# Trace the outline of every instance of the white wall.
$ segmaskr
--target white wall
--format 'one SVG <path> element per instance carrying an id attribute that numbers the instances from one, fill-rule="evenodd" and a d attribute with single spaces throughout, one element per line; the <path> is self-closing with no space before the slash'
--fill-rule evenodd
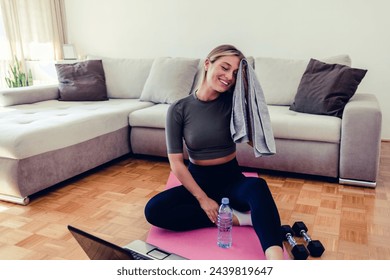
<path id="1" fill-rule="evenodd" d="M 318 58 L 348 53 L 352 59 L 353 67 L 368 69 L 368 73 L 358 88 L 358 92 L 368 92 L 376 94 L 380 102 L 383 113 L 382 139 L 390 139 L 390 74 L 390 18 L 388 14 L 390 10 L 390 1 L 383 0 L 245 0 L 65 0 L 68 23 L 68 40 L 75 45 L 79 55 L 92 54 L 113 57 L 145 57 L 168 56 L 205 57 L 212 48 L 223 43 L 234 44 L 248 56 L 266 56 L 292 58 Z"/>

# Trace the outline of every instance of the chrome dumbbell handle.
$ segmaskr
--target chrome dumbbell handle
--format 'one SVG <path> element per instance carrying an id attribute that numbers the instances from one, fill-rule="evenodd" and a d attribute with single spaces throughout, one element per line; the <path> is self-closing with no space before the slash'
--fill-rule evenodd
<path id="1" fill-rule="evenodd" d="M 304 239 L 307 243 L 311 242 L 312 240 L 308 234 L 307 234 L 305 230 L 301 230 L 300 233 L 300 234 Z"/>
<path id="2" fill-rule="evenodd" d="M 288 242 L 291 246 L 291 247 L 295 247 L 297 244 L 291 233 L 287 233 L 286 236 L 286 238 Z"/>

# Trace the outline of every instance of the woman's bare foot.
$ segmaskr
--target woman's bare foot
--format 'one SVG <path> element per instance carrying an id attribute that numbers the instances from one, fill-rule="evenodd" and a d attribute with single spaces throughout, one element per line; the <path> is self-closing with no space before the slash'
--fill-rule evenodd
<path id="1" fill-rule="evenodd" d="M 237 217 L 234 215 L 233 216 L 233 226 L 240 226 L 240 224 Z"/>
<path id="2" fill-rule="evenodd" d="M 282 247 L 278 246 L 275 245 L 268 248 L 267 249 L 265 252 L 266 259 L 269 260 L 283 260 L 284 258 L 283 251 Z"/>

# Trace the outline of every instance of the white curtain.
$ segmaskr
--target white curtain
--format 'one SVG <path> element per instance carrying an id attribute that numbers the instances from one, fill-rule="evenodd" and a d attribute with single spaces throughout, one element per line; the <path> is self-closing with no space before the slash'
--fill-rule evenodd
<path id="1" fill-rule="evenodd" d="M 66 28 L 65 17 L 64 0 L 0 0 L 1 12 L 5 31 L 9 46 L 9 60 L 13 60 L 15 57 L 22 62 L 22 65 L 25 71 L 25 60 L 59 60 L 63 58 L 63 52 L 62 47 L 66 40 Z"/>

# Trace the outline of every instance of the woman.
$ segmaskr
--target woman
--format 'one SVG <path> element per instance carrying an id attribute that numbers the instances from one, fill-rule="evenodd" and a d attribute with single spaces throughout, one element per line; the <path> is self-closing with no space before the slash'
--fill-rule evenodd
<path id="1" fill-rule="evenodd" d="M 173 103 L 168 110 L 166 130 L 168 157 L 172 171 L 183 185 L 161 192 L 149 201 L 145 209 L 145 215 L 148 222 L 158 227 L 177 231 L 181 231 L 214 226 L 217 219 L 219 204 L 223 197 L 228 197 L 234 212 L 233 225 L 253 225 L 261 243 L 267 259 L 283 259 L 282 241 L 280 233 L 280 218 L 275 204 L 266 182 L 259 178 L 248 178 L 242 175 L 236 159 L 236 146 L 232 139 L 230 129 L 230 122 L 232 106 L 232 95 L 240 62 L 245 56 L 232 45 L 222 45 L 212 50 L 204 62 L 204 74 L 195 93 Z M 189 166 L 185 165 L 183 154 L 183 140 L 185 141 L 189 157 Z"/>

